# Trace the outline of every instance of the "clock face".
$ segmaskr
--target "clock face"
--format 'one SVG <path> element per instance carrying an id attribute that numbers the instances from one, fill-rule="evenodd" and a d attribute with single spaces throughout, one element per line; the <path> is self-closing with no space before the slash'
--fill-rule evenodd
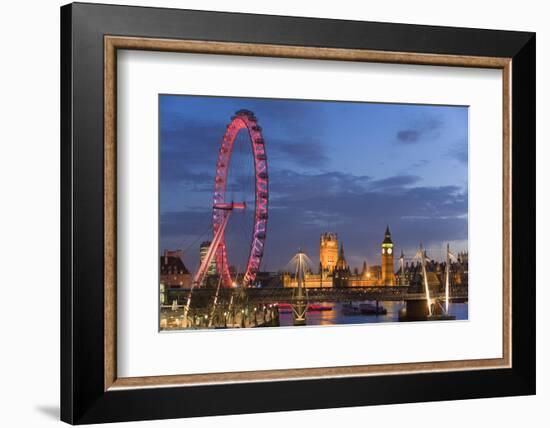
<path id="1" fill-rule="evenodd" d="M 390 248 L 387 249 L 388 254 L 392 254 L 392 249 Z"/>

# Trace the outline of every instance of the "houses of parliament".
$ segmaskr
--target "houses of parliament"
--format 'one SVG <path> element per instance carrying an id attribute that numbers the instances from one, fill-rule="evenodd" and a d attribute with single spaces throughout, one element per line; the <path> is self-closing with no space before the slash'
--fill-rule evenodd
<path id="1" fill-rule="evenodd" d="M 422 277 L 420 262 L 406 262 L 402 251 L 399 257 L 399 266 L 396 272 L 394 266 L 394 246 L 389 226 L 385 230 L 383 239 L 380 245 L 380 265 L 368 266 L 365 260 L 361 270 L 356 269 L 352 271 L 345 257 L 343 244 L 338 242 L 338 237 L 336 233 L 330 232 L 321 234 L 320 241 L 320 252 L 319 269 L 317 275 L 311 271 L 307 272 L 304 279 L 307 288 L 329 287 L 351 287 L 411 285 L 418 284 Z M 468 273 L 468 253 L 460 253 L 456 262 L 450 264 L 451 280 L 452 284 L 462 284 L 467 283 Z M 443 276 L 445 268 L 445 262 L 429 261 L 427 265 L 427 276 L 430 287 L 440 287 L 444 280 Z M 296 277 L 290 274 L 282 274 L 282 283 L 283 287 L 297 287 Z"/>
<path id="2" fill-rule="evenodd" d="M 387 286 L 393 286 L 398 284 L 398 279 L 394 271 L 394 247 L 389 228 L 387 226 L 381 246 L 381 265 L 368 266 L 364 260 L 361 271 L 357 269 L 352 271 L 345 257 L 343 242 L 339 244 L 337 234 L 332 232 L 323 233 L 320 237 L 320 250 L 319 273 L 308 272 L 305 276 L 305 286 L 310 288 L 325 287 L 342 287 Z M 296 281 L 294 277 L 289 274 L 284 274 L 282 278 L 283 287 L 296 287 Z"/>

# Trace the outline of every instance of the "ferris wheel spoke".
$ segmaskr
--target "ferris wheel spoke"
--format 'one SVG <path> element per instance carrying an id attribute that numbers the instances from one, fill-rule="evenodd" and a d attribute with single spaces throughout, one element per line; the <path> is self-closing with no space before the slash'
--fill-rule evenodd
<path id="1" fill-rule="evenodd" d="M 252 234 L 249 254 L 243 276 L 243 285 L 246 286 L 254 282 L 262 260 L 267 230 L 268 210 L 268 186 L 267 157 L 265 149 L 265 141 L 256 117 L 250 110 L 240 110 L 232 117 L 223 137 L 218 155 L 214 185 L 212 223 L 214 234 L 220 229 L 224 217 L 216 207 L 229 202 L 227 198 L 228 177 L 232 154 L 237 137 L 241 131 L 246 131 L 252 150 L 254 181 L 254 208 Z M 225 287 L 230 287 L 233 283 L 230 272 L 227 253 L 228 251 L 225 236 L 222 236 L 216 250 L 215 258 Z M 242 181 L 238 184 L 244 184 L 244 180 L 237 176 Z"/>

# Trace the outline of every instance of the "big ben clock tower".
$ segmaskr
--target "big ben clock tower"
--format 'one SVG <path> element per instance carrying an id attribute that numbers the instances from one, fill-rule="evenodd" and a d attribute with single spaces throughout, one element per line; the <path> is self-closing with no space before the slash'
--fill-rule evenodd
<path id="1" fill-rule="evenodd" d="M 387 286 L 391 286 L 395 285 L 394 265 L 393 244 L 390 231 L 388 226 L 386 229 L 384 239 L 381 245 L 381 284 Z"/>

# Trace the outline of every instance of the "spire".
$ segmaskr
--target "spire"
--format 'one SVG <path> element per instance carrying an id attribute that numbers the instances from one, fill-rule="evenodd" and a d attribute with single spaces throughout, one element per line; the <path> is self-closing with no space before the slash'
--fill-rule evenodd
<path id="1" fill-rule="evenodd" d="M 364 260 L 362 268 L 361 275 L 364 278 L 368 277 L 367 276 L 368 269 L 366 260 Z"/>
<path id="2" fill-rule="evenodd" d="M 349 268 L 346 260 L 345 260 L 343 243 L 342 243 L 339 250 L 339 254 L 338 258 L 335 269 L 347 269 Z"/>
<path id="3" fill-rule="evenodd" d="M 389 225 L 387 225 L 386 230 L 384 235 L 384 239 L 382 243 L 383 244 L 393 244 L 391 237 L 391 234 L 389 229 Z"/>

